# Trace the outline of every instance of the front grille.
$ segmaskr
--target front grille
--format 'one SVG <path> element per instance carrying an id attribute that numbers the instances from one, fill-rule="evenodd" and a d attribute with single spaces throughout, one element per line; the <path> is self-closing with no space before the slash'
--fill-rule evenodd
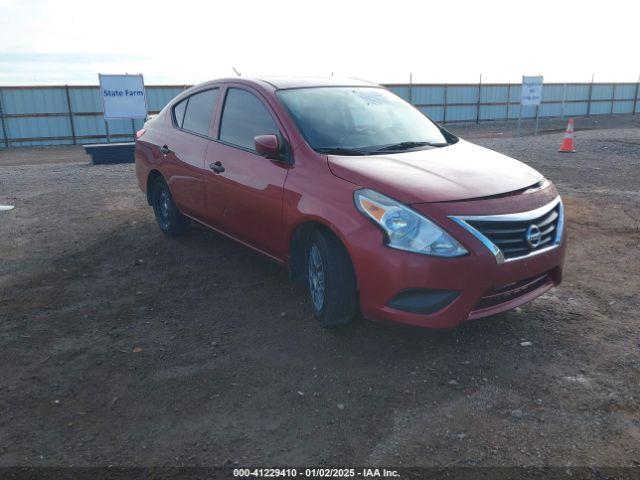
<path id="1" fill-rule="evenodd" d="M 486 237 L 499 248 L 506 259 L 524 256 L 534 251 L 553 245 L 560 216 L 560 205 L 557 205 L 554 209 L 533 220 L 505 221 L 494 222 L 477 220 L 468 220 L 467 222 Z M 531 232 L 535 233 L 534 242 L 526 237 L 531 236 Z"/>
<path id="2" fill-rule="evenodd" d="M 526 256 L 540 250 L 554 245 L 557 238 L 562 211 L 562 204 L 558 203 L 554 208 L 534 218 L 528 219 L 515 219 L 511 216 L 505 215 L 505 220 L 496 220 L 496 216 L 488 220 L 467 217 L 466 222 L 492 242 L 500 251 L 506 260 Z"/>

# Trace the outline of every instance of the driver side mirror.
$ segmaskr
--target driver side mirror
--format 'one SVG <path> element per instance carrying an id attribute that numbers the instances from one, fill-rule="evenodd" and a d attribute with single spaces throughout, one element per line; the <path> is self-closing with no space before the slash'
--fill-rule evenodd
<path id="1" fill-rule="evenodd" d="M 254 143 L 256 152 L 268 159 L 277 160 L 281 159 L 280 147 L 279 140 L 277 135 L 270 134 L 268 135 L 259 135 L 254 137 Z"/>

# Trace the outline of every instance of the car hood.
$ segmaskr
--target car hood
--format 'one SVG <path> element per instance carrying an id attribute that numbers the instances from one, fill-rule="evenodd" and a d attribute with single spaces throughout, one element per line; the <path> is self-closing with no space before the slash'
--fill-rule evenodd
<path id="1" fill-rule="evenodd" d="M 542 180 L 543 176 L 530 167 L 514 159 L 491 150 L 461 140 L 455 144 L 445 147 L 383 155 L 359 156 L 328 156 L 329 167 L 334 175 L 362 187 L 375 190 L 404 203 L 439 202 L 468 199 L 502 194 L 526 188 Z"/>

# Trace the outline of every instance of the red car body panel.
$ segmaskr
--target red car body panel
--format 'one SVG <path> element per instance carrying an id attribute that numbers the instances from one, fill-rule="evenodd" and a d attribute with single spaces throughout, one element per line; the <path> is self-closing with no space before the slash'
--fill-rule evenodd
<path id="1" fill-rule="evenodd" d="M 281 80 L 276 84 L 258 80 L 228 79 L 203 84 L 182 93 L 145 126 L 145 131 L 136 142 L 136 172 L 140 188 L 146 193 L 150 174 L 160 174 L 165 178 L 177 205 L 184 214 L 261 252 L 286 265 L 290 265 L 292 241 L 296 228 L 308 222 L 321 224 L 332 231 L 342 242 L 350 255 L 356 275 L 362 313 L 366 318 L 434 328 L 452 328 L 467 320 L 497 313 L 530 301 L 561 281 L 566 239 L 564 231 L 560 245 L 541 254 L 499 264 L 492 252 L 473 235 L 453 221 L 449 216 L 507 214 L 530 211 L 548 204 L 559 196 L 551 183 L 531 193 L 519 192 L 544 179 L 536 170 L 503 155 L 462 141 L 449 147 L 388 155 L 364 157 L 342 157 L 319 154 L 308 145 L 275 94 L 277 88 L 324 85 L 334 80 Z M 373 189 L 408 205 L 440 226 L 468 250 L 469 254 L 455 258 L 441 258 L 393 249 L 385 246 L 382 231 L 355 208 L 353 194 L 360 188 Z M 289 146 L 293 163 L 269 160 L 255 153 L 216 140 L 226 91 L 230 87 L 246 89 L 258 97 L 268 109 Z M 179 130 L 173 124 L 170 107 L 196 91 L 214 87 L 220 88 L 208 138 Z M 459 292 L 458 297 L 444 308 L 432 314 L 412 313 L 388 307 L 389 301 L 400 292 L 415 288 L 444 289 Z M 484 297 L 498 298 L 506 288 L 510 293 L 506 299 L 482 307 Z M 208 167 L 220 161 L 226 169 L 217 175 Z M 158 150 L 165 145 L 172 151 L 165 155 Z M 529 287 L 521 281 L 539 278 Z"/>

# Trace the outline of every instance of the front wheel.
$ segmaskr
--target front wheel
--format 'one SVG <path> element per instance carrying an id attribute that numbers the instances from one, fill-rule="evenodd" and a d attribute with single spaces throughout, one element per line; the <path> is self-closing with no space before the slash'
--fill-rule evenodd
<path id="1" fill-rule="evenodd" d="M 182 234 L 188 229 L 190 222 L 189 218 L 183 215 L 176 206 L 168 186 L 162 177 L 158 177 L 153 183 L 152 198 L 152 204 L 156 220 L 162 232 L 169 236 L 176 236 Z"/>
<path id="2" fill-rule="evenodd" d="M 312 310 L 320 325 L 325 327 L 350 323 L 356 314 L 357 306 L 357 291 L 355 275 L 349 256 L 345 248 L 335 236 L 318 230 L 312 235 L 307 252 L 307 276 Z"/>

